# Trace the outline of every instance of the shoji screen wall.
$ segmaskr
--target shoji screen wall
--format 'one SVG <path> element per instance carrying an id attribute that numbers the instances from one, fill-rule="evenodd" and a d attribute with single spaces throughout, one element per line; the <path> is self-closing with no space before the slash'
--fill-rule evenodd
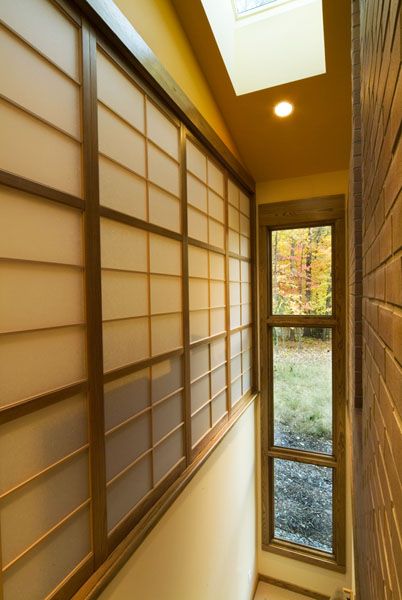
<path id="1" fill-rule="evenodd" d="M 0 251 L 0 592 L 1 600 L 69 598 L 102 563 L 124 537 L 230 419 L 251 394 L 252 290 L 250 200 L 222 166 L 97 35 L 71 2 L 46 0 L 2 0 L 0 7 Z"/>

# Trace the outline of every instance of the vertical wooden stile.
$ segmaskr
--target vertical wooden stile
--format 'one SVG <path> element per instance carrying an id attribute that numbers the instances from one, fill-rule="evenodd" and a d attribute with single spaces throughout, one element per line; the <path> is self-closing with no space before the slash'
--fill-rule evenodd
<path id="1" fill-rule="evenodd" d="M 85 256 L 87 339 L 87 353 L 89 405 L 90 472 L 92 503 L 92 535 L 95 569 L 104 561 L 107 555 L 106 492 L 104 421 L 103 360 L 102 329 L 101 282 L 99 189 L 98 154 L 97 92 L 96 75 L 96 36 L 87 22 L 83 19 L 82 30 L 83 106 L 83 163 L 86 207 L 85 212 Z"/>
<path id="2" fill-rule="evenodd" d="M 184 409 L 185 427 L 185 442 L 186 464 L 188 467 L 192 458 L 191 427 L 191 409 L 190 386 L 190 333 L 189 310 L 189 276 L 188 253 L 188 231 L 187 208 L 187 169 L 186 146 L 186 132 L 185 128 L 181 123 L 180 130 L 180 158 L 181 180 L 181 199 L 182 221 L 182 303 L 183 325 L 183 343 L 184 347 L 183 364 Z"/>
<path id="3" fill-rule="evenodd" d="M 225 172 L 225 291 L 226 313 L 226 354 L 227 366 L 226 370 L 227 382 L 227 406 L 229 419 L 232 413 L 232 403 L 231 380 L 231 347 L 230 324 L 230 292 L 229 269 L 229 219 L 228 215 L 229 195 L 228 188 L 229 182 L 227 174 Z"/>

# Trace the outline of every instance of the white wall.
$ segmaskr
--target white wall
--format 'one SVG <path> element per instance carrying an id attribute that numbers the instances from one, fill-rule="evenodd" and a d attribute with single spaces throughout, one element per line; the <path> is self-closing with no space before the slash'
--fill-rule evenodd
<path id="1" fill-rule="evenodd" d="M 102 594 L 102 600 L 251 600 L 256 575 L 255 454 L 255 407 L 251 405 L 151 533 Z"/>

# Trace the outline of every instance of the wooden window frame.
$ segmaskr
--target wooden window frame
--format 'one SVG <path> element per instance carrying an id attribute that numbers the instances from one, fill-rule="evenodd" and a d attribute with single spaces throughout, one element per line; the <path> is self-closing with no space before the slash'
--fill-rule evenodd
<path id="1" fill-rule="evenodd" d="M 112 2 L 100 2 L 89 0 L 50 0 L 80 29 L 81 71 L 83 197 L 75 196 L 0 169 L 0 184 L 79 210 L 83 218 L 85 266 L 86 344 L 92 351 L 87 353 L 87 377 L 83 380 L 56 390 L 28 398 L 0 409 L 0 425 L 68 398 L 80 392 L 86 392 L 89 428 L 91 508 L 91 552 L 49 596 L 53 600 L 68 598 L 87 599 L 96 597 L 150 532 L 238 420 L 255 400 L 258 375 L 256 339 L 257 308 L 256 291 L 256 210 L 253 180 L 177 86 L 133 28 L 128 31 L 126 21 Z M 96 57 L 98 47 L 122 69 L 125 73 L 179 129 L 180 194 L 182 231 L 178 233 L 101 205 L 99 201 L 99 189 Z M 183 347 L 109 371 L 103 372 L 100 231 L 100 218 L 103 217 L 178 241 L 182 244 L 182 305 Z M 178 356 L 183 360 L 183 394 L 185 441 L 185 456 L 145 498 L 128 513 L 111 535 L 107 534 L 104 410 L 104 383 Z M 199 146 L 206 155 L 224 171 L 225 231 L 225 249 L 218 248 L 193 239 L 189 240 L 187 230 L 186 139 Z M 223 254 L 225 262 L 226 331 L 190 344 L 189 327 L 188 244 Z M 222 337 L 226 339 L 227 412 L 195 446 L 191 446 L 190 349 Z M 230 330 L 230 315 L 228 262 L 231 256 L 252 264 L 252 318 L 250 324 Z M 250 198 L 250 235 L 251 257 L 247 258 L 230 253 L 228 249 L 228 184 L 229 178 Z M 252 387 L 232 408 L 230 397 L 230 333 L 247 328 L 252 328 Z M 0 567 L 0 598 L 2 598 L 2 576 Z"/>
<path id="2" fill-rule="evenodd" d="M 346 308 L 345 283 L 345 226 L 344 213 L 345 197 L 340 195 L 260 205 L 258 209 L 259 232 L 260 320 L 261 404 L 262 523 L 262 549 L 287 557 L 296 559 L 329 569 L 345 572 L 345 419 L 346 394 L 345 381 L 346 349 L 345 312 Z M 276 326 L 330 327 L 332 331 L 332 349 L 333 446 L 332 455 L 275 446 L 273 434 L 273 358 L 272 329 Z M 275 230 L 317 226 L 329 224 L 332 228 L 332 314 L 328 316 L 312 315 L 272 315 L 272 288 L 269 259 L 271 231 Z M 273 458 L 285 459 L 333 468 L 333 553 L 326 552 L 283 540 L 274 537 Z"/>

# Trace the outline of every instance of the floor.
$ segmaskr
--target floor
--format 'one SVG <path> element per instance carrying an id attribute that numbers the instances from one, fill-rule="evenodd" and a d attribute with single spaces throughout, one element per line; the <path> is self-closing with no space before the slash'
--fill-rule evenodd
<path id="1" fill-rule="evenodd" d="M 259 582 L 254 599 L 255 600 L 312 600 L 306 596 L 294 593 L 284 589 L 263 582 Z"/>

